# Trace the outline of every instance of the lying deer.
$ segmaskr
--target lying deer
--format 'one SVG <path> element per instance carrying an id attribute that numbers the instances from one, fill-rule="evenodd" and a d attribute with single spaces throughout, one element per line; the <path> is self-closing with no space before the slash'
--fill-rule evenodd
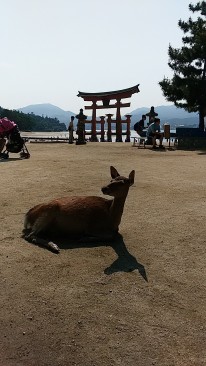
<path id="1" fill-rule="evenodd" d="M 113 197 L 113 199 L 108 199 L 96 196 L 74 196 L 61 198 L 53 200 L 47 203 L 43 203 L 35 206 L 26 213 L 24 225 L 23 236 L 27 241 L 44 246 L 57 253 L 59 252 L 59 247 L 51 241 L 43 239 L 45 234 L 48 239 L 55 234 L 60 236 L 65 235 L 71 237 L 75 237 L 100 240 L 112 240 L 118 232 L 119 227 L 124 208 L 125 201 L 130 187 L 134 182 L 135 170 L 131 171 L 128 178 L 121 176 L 112 165 L 110 169 L 112 179 L 110 183 L 102 188 L 102 193 Z"/>

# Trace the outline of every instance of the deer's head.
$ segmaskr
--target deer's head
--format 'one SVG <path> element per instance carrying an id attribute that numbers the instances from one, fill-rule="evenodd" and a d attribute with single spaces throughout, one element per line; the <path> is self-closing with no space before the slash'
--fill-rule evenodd
<path id="1" fill-rule="evenodd" d="M 102 187 L 102 193 L 113 197 L 126 197 L 127 194 L 130 187 L 130 186 L 134 184 L 135 171 L 133 169 L 130 173 L 128 178 L 120 175 L 116 169 L 112 166 L 111 165 L 110 170 L 112 179 L 110 183 L 106 186 Z"/>

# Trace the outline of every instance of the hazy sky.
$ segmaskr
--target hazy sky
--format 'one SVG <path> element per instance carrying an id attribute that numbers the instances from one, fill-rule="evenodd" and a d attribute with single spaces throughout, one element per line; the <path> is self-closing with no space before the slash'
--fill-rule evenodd
<path id="1" fill-rule="evenodd" d="M 1 0 L 1 31 L 0 86 L 1 92 L 0 107 L 12 109 L 23 107 L 30 104 L 51 103 L 63 109 L 77 113 L 85 104 L 82 98 L 77 97 L 78 91 L 97 92 L 122 89 L 140 84 L 140 93 L 134 94 L 131 99 L 131 107 L 123 109 L 125 113 L 140 107 L 148 107 L 168 104 L 163 96 L 158 83 L 165 76 L 172 77 L 172 72 L 168 66 L 168 46 L 181 47 L 183 33 L 177 25 L 179 19 L 186 20 L 193 15 L 187 7 L 191 1 L 183 0 L 48 0 Z"/>

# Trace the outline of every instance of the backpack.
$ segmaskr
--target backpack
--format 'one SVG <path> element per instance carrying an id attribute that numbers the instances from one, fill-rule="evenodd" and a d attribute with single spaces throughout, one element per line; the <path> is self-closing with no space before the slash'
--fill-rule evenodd
<path id="1" fill-rule="evenodd" d="M 138 122 L 134 124 L 134 129 L 136 132 L 140 132 L 144 129 L 140 126 L 139 122 Z"/>

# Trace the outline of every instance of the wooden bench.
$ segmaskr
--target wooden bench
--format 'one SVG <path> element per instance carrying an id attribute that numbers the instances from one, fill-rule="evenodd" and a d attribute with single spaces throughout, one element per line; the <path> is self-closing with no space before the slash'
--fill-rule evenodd
<path id="1" fill-rule="evenodd" d="M 132 145 L 133 147 L 142 148 L 146 148 L 147 145 L 150 146 L 150 144 L 145 144 L 145 143 L 147 139 L 145 130 L 144 136 L 131 136 L 131 139 L 133 139 L 133 143 Z M 170 149 L 170 145 L 171 141 L 173 142 L 173 146 L 176 147 L 177 145 L 178 138 L 176 133 L 168 131 L 165 128 L 164 133 L 164 140 L 163 145 L 165 141 L 169 146 Z M 151 144 L 152 146 L 152 143 Z"/>
<path id="2" fill-rule="evenodd" d="M 133 142 L 132 146 L 135 147 L 141 148 L 145 148 L 145 142 L 147 139 L 147 137 L 134 136 L 136 137 L 131 137 L 132 140 L 133 138 Z"/>

